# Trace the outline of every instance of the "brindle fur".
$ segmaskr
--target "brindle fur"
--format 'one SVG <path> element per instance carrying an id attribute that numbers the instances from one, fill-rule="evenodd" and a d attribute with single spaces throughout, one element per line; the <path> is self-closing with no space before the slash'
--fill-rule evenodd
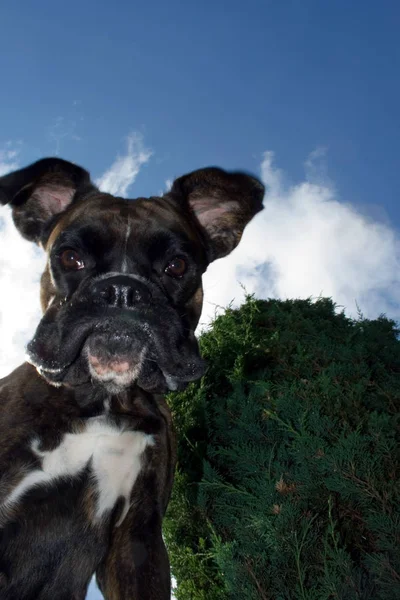
<path id="1" fill-rule="evenodd" d="M 163 396 L 167 386 L 159 369 L 166 357 L 177 368 L 176 380 L 182 388 L 201 373 L 194 331 L 199 320 L 203 299 L 201 276 L 211 261 L 230 252 L 238 243 L 244 227 L 262 207 L 263 187 L 257 179 L 241 173 L 228 173 L 216 168 L 202 169 L 177 180 L 169 193 L 160 198 L 138 199 L 134 202 L 102 193 L 92 184 L 88 172 L 61 159 L 45 159 L 0 179 L 0 202 L 11 206 L 16 226 L 24 237 L 43 246 L 49 259 L 41 279 L 40 294 L 44 317 L 30 346 L 34 364 L 25 363 L 0 381 L 0 600 L 84 600 L 93 573 L 106 600 L 167 600 L 171 595 L 169 562 L 162 536 L 162 521 L 170 497 L 175 464 L 175 443 L 170 412 Z M 74 316 L 87 300 L 87 318 L 91 320 L 94 307 L 98 310 L 98 299 L 93 296 L 97 279 L 119 271 L 122 258 L 127 266 L 129 277 L 137 278 L 158 304 L 151 321 L 156 338 L 164 342 L 153 356 L 154 373 L 113 392 L 90 377 L 86 359 L 81 353 L 65 356 L 65 342 L 77 334 Z M 84 432 L 88 420 L 104 414 L 119 427 L 152 435 L 155 443 L 146 448 L 142 461 L 142 467 L 131 493 L 129 510 L 121 525 L 116 525 L 124 507 L 118 500 L 110 514 L 96 519 L 97 494 L 89 463 L 77 476 L 29 489 L 16 504 L 8 508 L 2 503 L 30 469 L 40 468 L 40 461 L 30 448 L 33 436 L 40 440 L 40 451 L 56 449 L 66 433 Z M 90 268 L 83 274 L 67 274 L 60 271 L 55 254 L 64 235 L 75 236 L 85 246 Z M 176 283 L 165 278 L 163 262 L 171 247 L 178 250 L 183 244 L 190 269 L 184 279 Z M 110 328 L 92 343 L 99 354 L 120 350 Z M 101 308 L 108 323 L 122 329 L 119 313 L 104 303 Z M 123 307 L 124 316 L 138 313 L 145 321 L 151 308 L 140 301 L 138 306 Z M 64 365 L 62 373 L 52 374 L 48 361 Z M 171 348 L 163 340 L 179 329 Z M 132 335 L 129 328 L 123 334 Z"/>

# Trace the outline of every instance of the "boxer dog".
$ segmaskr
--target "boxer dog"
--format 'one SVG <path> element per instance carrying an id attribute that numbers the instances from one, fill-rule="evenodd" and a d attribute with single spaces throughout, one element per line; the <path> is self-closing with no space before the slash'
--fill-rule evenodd
<path id="1" fill-rule="evenodd" d="M 169 390 L 179 390 L 203 375 L 204 369 L 194 334 L 202 308 L 202 276 L 210 262 L 229 254 L 238 243 L 246 225 L 262 208 L 264 187 L 254 176 L 207 167 L 178 178 L 165 196 L 128 200 L 99 191 L 83 168 L 58 158 L 47 158 L 0 178 L 0 202 L 11 206 L 14 223 L 23 237 L 43 247 L 48 257 L 40 288 L 43 316 L 27 349 L 27 362 L 0 381 L 0 600 L 84 600 L 93 573 L 106 600 L 168 600 L 171 594 L 169 561 L 162 537 L 162 521 L 171 492 L 175 462 L 171 415 L 162 394 Z"/>

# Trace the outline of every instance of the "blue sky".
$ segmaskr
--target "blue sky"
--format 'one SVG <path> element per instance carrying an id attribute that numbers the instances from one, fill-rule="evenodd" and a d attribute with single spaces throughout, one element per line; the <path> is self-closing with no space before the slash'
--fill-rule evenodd
<path id="1" fill-rule="evenodd" d="M 263 150 L 273 149 L 280 165 L 295 183 L 302 175 L 302 162 L 315 147 L 327 147 L 328 170 L 343 199 L 360 204 L 377 204 L 384 207 L 388 217 L 399 225 L 400 217 L 397 200 L 399 164 L 400 46 L 398 39 L 400 8 L 399 2 L 298 0 L 280 1 L 131 2 L 75 1 L 64 3 L 22 0 L 1 7 L 0 60 L 3 92 L 0 97 L 0 141 L 17 140 L 23 141 L 23 161 L 54 152 L 83 164 L 98 174 L 106 168 L 129 131 L 140 131 L 155 157 L 135 182 L 134 195 L 154 193 L 170 177 L 208 163 L 256 170 Z"/>
<path id="2" fill-rule="evenodd" d="M 54 153 L 88 168 L 104 189 L 133 197 L 160 193 L 174 177 L 210 163 L 231 169 L 242 168 L 260 175 L 267 185 L 265 209 L 250 227 L 238 250 L 220 266 L 217 261 L 206 278 L 205 324 L 216 308 L 242 296 L 241 283 L 261 297 L 330 295 L 352 315 L 358 305 L 367 316 L 376 316 L 381 312 L 400 318 L 400 211 L 398 199 L 400 164 L 399 140 L 400 136 L 400 3 L 395 1 L 345 0 L 269 0 L 181 2 L 105 2 L 101 0 L 59 2 L 22 0 L 1 6 L 0 64 L 2 85 L 0 97 L 0 173 Z M 10 251 L 0 262 L 0 285 L 11 292 L 0 304 L 0 371 L 6 373 L 23 359 L 21 352 L 38 319 L 37 284 L 43 257 L 16 236 L 6 210 L 0 218 L 0 234 Z M 26 313 L 18 304 L 29 295 L 32 312 Z"/>

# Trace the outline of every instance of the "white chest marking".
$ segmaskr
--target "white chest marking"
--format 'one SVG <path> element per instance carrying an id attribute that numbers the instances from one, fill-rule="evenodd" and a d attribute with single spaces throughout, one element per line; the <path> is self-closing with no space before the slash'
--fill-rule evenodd
<path id="1" fill-rule="evenodd" d="M 104 417 L 98 417 L 90 421 L 82 433 L 69 433 L 65 434 L 59 446 L 50 451 L 39 451 L 40 439 L 34 439 L 31 445 L 33 451 L 41 460 L 42 468 L 33 470 L 26 474 L 7 497 L 2 507 L 6 512 L 20 499 L 23 494 L 34 486 L 54 483 L 58 478 L 73 477 L 77 475 L 91 462 L 91 474 L 97 485 L 97 502 L 96 517 L 100 518 L 111 510 L 120 496 L 126 500 L 123 512 L 117 524 L 121 523 L 129 509 L 129 500 L 132 489 L 141 468 L 141 457 L 147 446 L 155 444 L 152 436 L 136 431 L 130 431 L 122 430 L 106 421 Z"/>

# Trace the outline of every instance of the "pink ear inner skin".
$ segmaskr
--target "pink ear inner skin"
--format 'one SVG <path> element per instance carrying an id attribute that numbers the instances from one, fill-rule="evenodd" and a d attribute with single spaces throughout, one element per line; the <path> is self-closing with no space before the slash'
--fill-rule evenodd
<path id="1" fill-rule="evenodd" d="M 237 206 L 237 202 L 226 202 L 222 203 L 218 206 L 210 206 L 210 202 L 201 201 L 193 203 L 193 207 L 195 214 L 201 225 L 207 228 L 207 226 L 214 224 L 217 221 L 224 218 L 225 216 L 234 211 Z"/>
<path id="2" fill-rule="evenodd" d="M 42 187 L 39 186 L 32 195 L 42 208 L 45 214 L 51 216 L 64 211 L 70 203 L 74 194 L 74 190 L 68 187 L 47 185 Z"/>

